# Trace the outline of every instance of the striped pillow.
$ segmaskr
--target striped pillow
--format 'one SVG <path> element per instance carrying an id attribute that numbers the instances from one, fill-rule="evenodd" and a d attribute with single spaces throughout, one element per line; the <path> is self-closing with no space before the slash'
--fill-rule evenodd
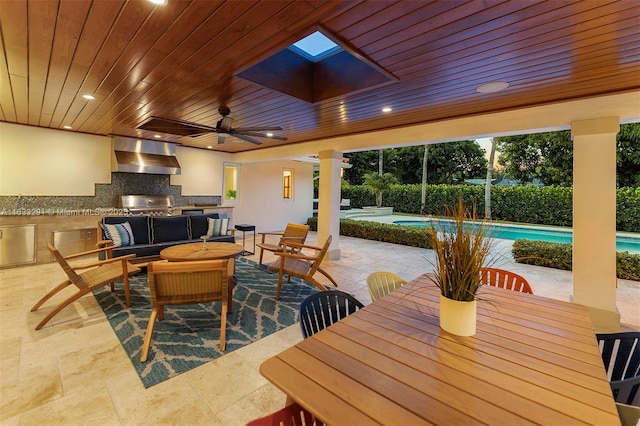
<path id="1" fill-rule="evenodd" d="M 207 237 L 218 236 L 222 236 L 227 235 L 229 219 L 227 218 L 218 219 L 212 218 L 208 218 L 208 226 Z"/>
<path id="2" fill-rule="evenodd" d="M 129 222 L 125 222 L 121 224 L 100 224 L 105 234 L 106 238 L 112 241 L 114 246 L 128 246 L 135 245 L 135 243 L 132 230 Z"/>

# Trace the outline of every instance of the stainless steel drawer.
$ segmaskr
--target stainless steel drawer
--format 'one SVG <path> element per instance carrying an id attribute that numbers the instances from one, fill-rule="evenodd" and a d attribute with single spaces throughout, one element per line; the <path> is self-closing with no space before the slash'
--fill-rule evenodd
<path id="1" fill-rule="evenodd" d="M 27 225 L 5 225 L 0 227 L 0 267 L 4 267 L 35 263 L 36 261 L 36 224 L 29 224 Z"/>
<path id="2" fill-rule="evenodd" d="M 84 228 L 80 229 L 53 231 L 51 237 L 51 242 L 63 256 L 82 252 L 94 249 L 97 241 L 96 228 Z"/>

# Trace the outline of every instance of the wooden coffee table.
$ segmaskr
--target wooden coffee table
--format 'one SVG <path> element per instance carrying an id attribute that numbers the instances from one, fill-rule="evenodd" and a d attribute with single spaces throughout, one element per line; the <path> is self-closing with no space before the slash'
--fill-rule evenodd
<path id="1" fill-rule="evenodd" d="M 160 253 L 160 258 L 170 261 L 193 261 L 206 260 L 233 259 L 243 252 L 243 248 L 240 244 L 220 242 L 207 242 L 207 250 L 203 250 L 203 243 L 190 243 L 177 245 L 163 249 Z"/>
<path id="2" fill-rule="evenodd" d="M 243 246 L 234 243 L 216 242 L 207 242 L 207 250 L 203 250 L 203 243 L 190 243 L 177 245 L 163 249 L 160 253 L 160 258 L 170 261 L 194 261 L 217 260 L 229 259 L 231 270 L 235 271 L 235 257 L 240 255 L 244 250 Z M 232 297 L 233 285 L 228 286 L 228 313 L 232 313 Z M 236 280 L 234 276 L 233 281 L 235 287 Z"/>

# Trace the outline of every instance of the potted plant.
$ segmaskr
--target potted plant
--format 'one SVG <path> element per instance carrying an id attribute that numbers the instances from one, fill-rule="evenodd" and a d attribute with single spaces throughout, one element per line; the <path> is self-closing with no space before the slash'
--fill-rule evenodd
<path id="1" fill-rule="evenodd" d="M 228 199 L 235 199 L 237 194 L 237 191 L 233 189 L 228 189 L 226 193 L 227 200 Z"/>
<path id="2" fill-rule="evenodd" d="M 442 222 L 431 227 L 427 227 L 427 239 L 435 254 L 433 281 L 440 290 L 440 325 L 445 331 L 462 336 L 470 336 L 475 334 L 476 326 L 476 293 L 481 285 L 480 276 L 480 270 L 483 266 L 493 245 L 493 241 L 488 234 L 488 227 L 485 222 L 477 222 L 475 206 L 471 212 L 466 208 L 460 198 L 456 209 L 446 209 L 452 218 L 452 222 Z"/>
<path id="3" fill-rule="evenodd" d="M 367 189 L 371 193 L 375 195 L 376 201 L 376 209 L 382 209 L 382 200 L 383 194 L 390 191 L 392 185 L 398 181 L 392 173 L 385 173 L 381 175 L 375 172 L 370 172 L 363 175 L 363 187 Z M 387 209 L 391 209 L 389 213 L 390 215 L 392 212 L 392 207 Z"/>

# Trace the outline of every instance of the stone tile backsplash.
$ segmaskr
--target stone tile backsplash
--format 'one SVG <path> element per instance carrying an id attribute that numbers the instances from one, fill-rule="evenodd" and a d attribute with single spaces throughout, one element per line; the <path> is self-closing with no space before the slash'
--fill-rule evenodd
<path id="1" fill-rule="evenodd" d="M 95 196 L 0 196 L 0 214 L 16 214 L 15 210 L 54 209 L 91 209 L 98 208 L 119 207 L 120 201 L 119 197 L 123 195 L 173 195 L 176 206 L 199 204 L 221 204 L 221 196 L 194 196 L 182 197 L 180 185 L 170 185 L 170 175 L 164 175 L 112 172 L 112 184 L 95 184 Z"/>

